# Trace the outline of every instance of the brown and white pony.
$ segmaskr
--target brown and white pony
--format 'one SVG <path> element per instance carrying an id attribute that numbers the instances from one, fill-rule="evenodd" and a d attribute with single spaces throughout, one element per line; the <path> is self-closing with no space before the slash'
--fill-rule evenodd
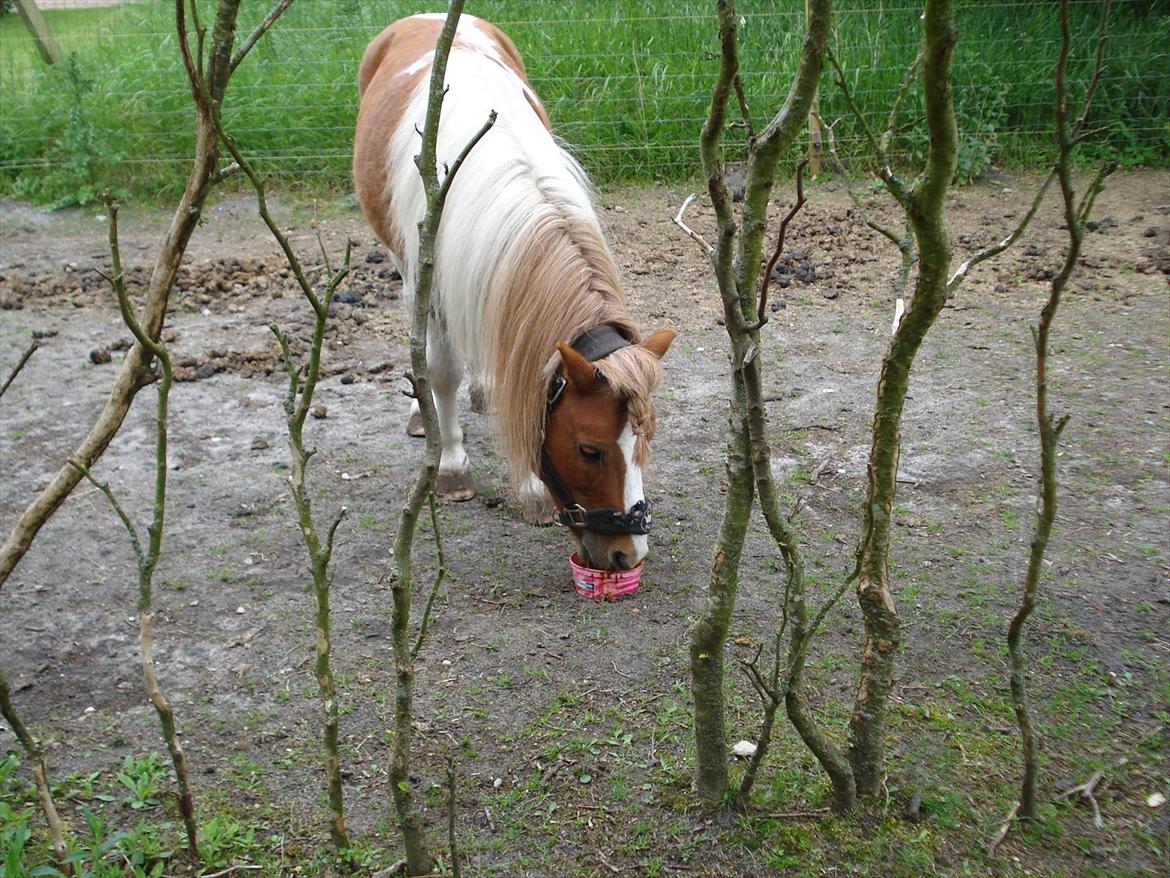
<path id="1" fill-rule="evenodd" d="M 455 402 L 465 365 L 486 381 L 497 416 L 499 443 L 509 465 L 513 488 L 522 500 L 554 505 L 577 539 L 585 564 L 609 570 L 633 567 L 646 555 L 649 518 L 643 499 L 642 474 L 656 422 L 650 393 L 663 379 L 659 363 L 676 334 L 662 329 L 643 339 L 624 302 L 617 268 L 605 241 L 582 167 L 554 140 L 544 108 L 530 86 L 516 46 L 497 26 L 466 14 L 460 20 L 449 59 L 438 143 L 439 168 L 451 163 L 494 108 L 499 120 L 470 154 L 453 183 L 437 237 L 428 359 L 441 435 L 440 492 L 463 499 L 474 495 Z M 418 224 L 424 213 L 424 193 L 414 159 L 419 150 L 432 58 L 445 15 L 423 14 L 399 20 L 377 35 L 365 52 L 358 75 L 361 100 L 354 145 L 354 186 L 366 217 L 398 264 L 407 297 L 412 293 L 417 272 Z M 600 346 L 581 343 L 590 333 L 603 336 Z M 609 515 L 585 516 L 594 509 Z"/>

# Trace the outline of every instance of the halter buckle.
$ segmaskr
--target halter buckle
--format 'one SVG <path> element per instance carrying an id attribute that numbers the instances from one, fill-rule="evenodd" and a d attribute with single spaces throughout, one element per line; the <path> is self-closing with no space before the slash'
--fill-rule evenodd
<path id="1" fill-rule="evenodd" d="M 555 523 L 561 526 L 570 526 L 585 527 L 587 512 L 580 504 L 575 503 L 570 506 L 566 506 L 554 519 Z"/>
<path id="2" fill-rule="evenodd" d="M 555 374 L 552 379 L 549 387 L 547 404 L 550 409 L 557 402 L 563 393 L 567 385 L 567 381 L 561 374 Z"/>

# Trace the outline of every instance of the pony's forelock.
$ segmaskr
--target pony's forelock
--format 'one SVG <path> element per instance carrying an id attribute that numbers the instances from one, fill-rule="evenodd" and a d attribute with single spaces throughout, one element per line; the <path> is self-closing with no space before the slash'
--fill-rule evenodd
<path id="1" fill-rule="evenodd" d="M 649 455 L 649 444 L 656 430 L 656 416 L 651 394 L 663 381 L 663 371 L 658 357 L 647 349 L 637 345 L 619 349 L 594 365 L 597 372 L 604 378 L 615 395 L 626 404 L 629 423 L 636 438 L 634 458 L 640 467 L 645 465 Z"/>

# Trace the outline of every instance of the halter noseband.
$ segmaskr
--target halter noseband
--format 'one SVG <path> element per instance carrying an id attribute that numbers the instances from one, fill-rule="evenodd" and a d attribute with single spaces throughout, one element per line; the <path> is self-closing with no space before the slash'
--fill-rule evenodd
<path id="1" fill-rule="evenodd" d="M 637 501 L 628 512 L 612 508 L 586 509 L 574 500 L 572 493 L 556 471 L 546 447 L 541 443 L 541 465 L 542 477 L 562 507 L 554 516 L 554 522 L 561 526 L 580 527 L 600 533 L 642 535 L 649 534 L 652 520 L 650 503 L 644 499 Z M 589 362 L 594 362 L 630 344 L 613 326 L 606 324 L 585 332 L 570 345 Z M 568 381 L 559 373 L 552 378 L 548 393 L 546 420 L 560 398 Z"/>

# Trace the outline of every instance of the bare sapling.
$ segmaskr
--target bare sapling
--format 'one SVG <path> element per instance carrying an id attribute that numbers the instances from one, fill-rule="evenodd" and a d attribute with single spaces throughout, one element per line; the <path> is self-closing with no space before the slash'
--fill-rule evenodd
<path id="1" fill-rule="evenodd" d="M 195 30 L 193 48 L 188 23 L 188 0 L 174 0 L 177 42 L 193 98 L 195 113 L 195 143 L 193 164 L 152 271 L 141 316 L 141 326 L 148 337 L 157 340 L 161 334 L 170 295 L 190 237 L 202 218 L 204 202 L 215 185 L 233 172 L 231 168 L 219 170 L 218 138 L 211 108 L 221 102 L 233 72 L 262 35 L 288 6 L 290 0 L 281 0 L 233 54 L 239 0 L 218 0 L 215 19 L 209 36 L 199 21 L 197 4 L 191 0 L 189 8 Z M 156 379 L 149 367 L 154 354 L 149 347 L 136 341 L 125 358 L 104 407 L 85 436 L 46 487 L 24 510 L 0 547 L 0 588 L 29 549 L 41 528 L 58 509 L 81 480 L 83 471 L 94 466 L 119 430 L 138 391 Z"/>
<path id="2" fill-rule="evenodd" d="M 720 46 L 719 69 L 700 140 L 700 154 L 717 225 L 716 244 L 710 245 L 682 221 L 689 198 L 674 220 L 701 245 L 712 266 L 720 292 L 731 349 L 732 382 L 726 467 L 728 487 L 705 608 L 693 627 L 690 646 L 692 685 L 695 702 L 696 780 L 699 797 L 712 806 L 726 801 L 729 791 L 724 694 L 724 652 L 736 598 L 740 560 L 750 514 L 757 499 L 785 566 L 784 596 L 774 643 L 776 651 L 767 673 L 759 669 L 760 653 L 743 667 L 763 703 L 763 718 L 755 755 L 733 800 L 738 807 L 747 807 L 751 788 L 770 741 L 775 714 L 781 702 L 830 775 L 840 776 L 844 758 L 816 728 L 803 704 L 800 686 L 801 661 L 782 663 L 780 648 L 791 615 L 790 645 L 802 656 L 813 626 L 808 624 L 804 593 L 803 565 L 793 527 L 781 511 L 773 478 L 763 395 L 763 357 L 760 332 L 767 319 L 765 274 L 757 281 L 767 224 L 767 208 L 779 160 L 803 129 L 817 90 L 829 33 L 831 0 L 810 0 L 806 36 L 789 96 L 767 125 L 757 133 L 751 123 L 739 73 L 738 16 L 733 0 L 717 1 Z M 733 91 L 744 119 L 748 150 L 744 205 L 737 223 L 724 177 L 720 144 Z M 773 262 L 783 248 L 783 232 L 803 201 L 799 174 L 797 204 L 782 223 Z M 834 802 L 842 811 L 851 805 L 851 794 L 846 783 L 834 793 Z"/>
<path id="3" fill-rule="evenodd" d="M 164 532 L 167 491 L 167 463 L 169 396 L 173 381 L 171 359 L 163 343 L 150 337 L 135 312 L 125 288 L 118 237 L 118 204 L 107 196 L 106 204 L 109 221 L 109 240 L 113 271 L 108 279 L 115 292 L 123 321 L 138 343 L 149 351 L 159 367 L 155 421 L 154 478 L 151 521 L 147 527 L 147 541 L 143 544 L 138 529 L 117 499 L 107 483 L 97 481 L 83 462 L 74 459 L 71 464 L 104 495 L 127 530 L 137 565 L 139 638 L 140 661 L 146 693 L 158 716 L 164 739 L 172 760 L 178 791 L 178 806 L 187 837 L 188 850 L 193 862 L 200 861 L 193 796 L 185 757 L 177 734 L 173 707 L 159 685 L 154 658 L 154 632 L 153 577 L 160 557 Z"/>
<path id="4" fill-rule="evenodd" d="M 53 854 L 58 868 L 67 875 L 72 873 L 70 864 L 66 861 L 68 850 L 50 784 L 43 750 L 36 739 L 20 718 L 11 699 L 11 688 L 6 676 L 0 671 L 0 713 L 26 753 L 37 791 L 39 803 L 49 831 Z"/>
<path id="5" fill-rule="evenodd" d="M 421 150 L 415 161 L 421 175 L 426 201 L 426 212 L 419 224 L 419 248 L 413 306 L 410 350 L 411 368 L 406 377 L 411 385 L 407 395 L 417 400 L 425 431 L 425 450 L 422 464 L 404 505 L 394 543 L 395 570 L 392 579 L 391 633 L 395 659 L 396 681 L 395 717 L 389 773 L 396 814 L 403 839 L 409 875 L 422 875 L 431 872 L 434 861 L 427 848 L 423 823 L 410 782 L 410 764 L 413 729 L 414 662 L 423 641 L 426 618 L 413 649 L 410 640 L 410 620 L 414 581 L 412 551 L 418 520 L 425 502 L 432 502 L 441 452 L 438 422 L 428 374 L 426 344 L 435 257 L 435 242 L 447 194 L 465 158 L 493 125 L 497 116 L 493 110 L 477 133 L 466 143 L 441 180 L 438 175 L 437 143 L 447 61 L 464 0 L 449 0 L 447 16 L 433 55 L 425 123 L 421 133 Z M 445 564 L 440 559 L 440 571 L 427 604 L 427 616 Z M 439 521 L 432 505 L 432 522 L 437 536 Z"/>
<path id="6" fill-rule="evenodd" d="M 1035 401 L 1040 450 L 1039 491 L 1040 495 L 1020 604 L 1009 626 L 1007 638 L 1010 661 L 1010 686 L 1013 705 L 1021 735 L 1023 770 L 1017 815 L 1023 820 L 1036 820 L 1039 763 L 1037 735 L 1033 726 L 1026 685 L 1026 658 L 1023 640 L 1024 627 L 1035 605 L 1045 554 L 1056 517 L 1058 480 L 1056 471 L 1058 443 L 1070 416 L 1055 417 L 1049 410 L 1049 349 L 1053 323 L 1064 291 L 1079 258 L 1091 209 L 1106 177 L 1117 167 L 1113 164 L 1104 166 L 1092 181 L 1078 204 L 1072 173 L 1072 162 L 1096 88 L 1104 69 L 1103 61 L 1110 4 L 1105 5 L 1098 37 L 1095 70 L 1085 95 L 1079 119 L 1070 124 L 1067 102 L 1066 74 L 1071 45 L 1068 0 L 1062 0 L 1060 7 L 1061 44 L 1055 71 L 1055 134 L 1057 157 L 1053 171 L 1057 178 L 1068 242 L 1061 268 L 1050 282 L 1049 294 L 1033 333 L 1036 363 Z"/>
<path id="7" fill-rule="evenodd" d="M 315 602 L 315 673 L 323 715 L 324 762 L 331 841 L 342 855 L 351 847 L 345 821 L 343 785 L 339 747 L 340 704 L 331 664 L 332 640 L 329 597 L 333 579 L 330 569 L 336 532 L 347 510 L 340 507 L 323 537 L 312 514 L 312 504 L 307 485 L 308 464 L 315 451 L 304 446 L 304 430 L 319 378 L 324 336 L 330 310 L 336 291 L 349 272 L 352 242 L 347 242 L 342 264 L 334 271 L 320 236 L 321 257 L 329 279 L 320 295 L 310 283 L 291 243 L 274 220 L 268 208 L 265 184 L 232 137 L 224 130 L 217 106 L 212 108 L 214 123 L 223 144 L 256 192 L 259 215 L 280 247 L 302 294 L 310 305 L 314 317 L 313 332 L 306 359 L 295 363 L 287 334 L 274 323 L 270 327 L 280 347 L 289 383 L 284 403 L 288 441 L 292 462 L 288 481 L 296 511 L 299 530 L 309 556 Z"/>
<path id="8" fill-rule="evenodd" d="M 909 235 L 900 235 L 865 218 L 866 224 L 898 246 L 903 260 L 894 291 L 904 292 L 911 269 L 916 268 L 910 302 L 903 316 L 899 298 L 893 330 L 893 341 L 882 362 L 872 434 L 867 491 L 855 568 L 847 581 L 855 583 L 865 626 L 857 684 L 849 731 L 849 757 L 860 796 L 873 797 L 879 793 L 885 773 L 886 712 L 893 676 L 895 655 L 901 640 L 901 627 L 888 570 L 891 516 L 895 496 L 900 448 L 900 423 L 911 371 L 919 347 L 943 307 L 976 265 L 1007 250 L 1021 237 L 1033 219 L 1058 169 L 1054 168 L 1039 187 L 1027 211 L 1007 236 L 970 256 L 949 276 L 952 254 L 944 220 L 943 199 L 955 173 L 957 130 L 950 84 L 950 69 L 957 37 L 951 0 L 927 0 L 923 17 L 923 51 L 911 66 L 895 101 L 886 130 L 879 138 L 853 101 L 846 77 L 831 50 L 829 56 L 844 98 L 871 147 L 877 176 L 904 212 Z M 894 168 L 889 150 L 900 107 L 920 68 L 929 141 L 926 167 L 913 183 L 904 182 Z"/>

